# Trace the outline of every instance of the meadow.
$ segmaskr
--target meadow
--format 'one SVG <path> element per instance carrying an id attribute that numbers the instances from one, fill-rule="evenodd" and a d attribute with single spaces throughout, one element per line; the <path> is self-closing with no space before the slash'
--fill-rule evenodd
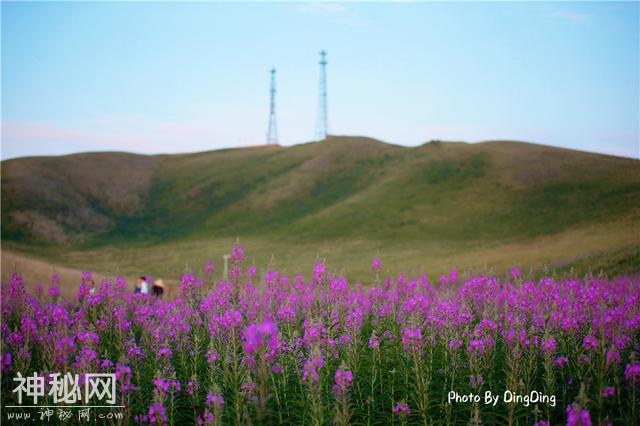
<path id="1" fill-rule="evenodd" d="M 242 246 L 233 247 L 230 278 L 218 280 L 220 265 L 206 262 L 181 276 L 179 295 L 174 301 L 133 293 L 122 278 L 99 280 L 95 293 L 89 290 L 90 273 L 84 272 L 79 287 L 53 276 L 50 284 L 29 292 L 19 274 L 2 283 L 2 406 L 15 404 L 12 379 L 16 372 L 43 374 L 72 371 L 79 374 L 101 372 L 116 373 L 117 396 L 123 417 L 114 424 L 422 424 L 625 425 L 637 422 L 640 373 L 640 281 L 636 276 L 534 277 L 516 267 L 503 277 L 478 274 L 461 275 L 454 269 L 440 276 L 390 274 L 386 259 L 375 258 L 368 262 L 368 277 L 354 284 L 325 261 L 312 262 L 297 273 L 285 274 L 271 268 L 259 272 L 249 261 Z M 79 288 L 72 301 L 59 296 L 62 286 Z M 498 400 L 486 403 L 487 394 Z"/>
<path id="2" fill-rule="evenodd" d="M 352 282 L 366 282 L 371 257 L 385 258 L 389 274 L 446 274 L 454 265 L 464 274 L 494 274 L 504 277 L 515 265 L 537 276 L 568 273 L 616 275 L 638 273 L 640 238 L 640 172 L 638 160 L 588 153 L 520 142 L 498 141 L 471 144 L 436 141 L 409 148 L 362 137 L 331 136 L 325 141 L 285 147 L 267 146 L 173 155 L 140 155 L 112 152 L 12 159 L 2 162 L 2 278 L 8 280 L 14 272 L 20 273 L 31 290 L 57 273 L 67 282 L 80 280 L 82 271 L 91 270 L 103 277 L 123 276 L 129 281 L 142 274 L 164 277 L 178 287 L 181 275 L 192 272 L 205 261 L 219 262 L 239 236 L 248 251 L 247 262 L 261 273 L 267 266 L 292 276 L 304 265 L 324 260 Z M 74 288 L 61 287 L 63 295 L 73 297 Z"/>

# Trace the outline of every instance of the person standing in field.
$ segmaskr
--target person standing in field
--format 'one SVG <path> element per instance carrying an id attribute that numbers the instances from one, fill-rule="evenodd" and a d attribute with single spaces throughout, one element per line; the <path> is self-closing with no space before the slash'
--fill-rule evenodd
<path id="1" fill-rule="evenodd" d="M 146 280 L 146 276 L 142 276 L 139 278 L 140 282 L 140 293 L 143 294 L 149 294 L 149 285 Z"/>
<path id="2" fill-rule="evenodd" d="M 156 279 L 153 284 L 153 288 L 152 289 L 153 295 L 159 298 L 162 298 L 164 291 L 164 283 L 162 279 Z"/>

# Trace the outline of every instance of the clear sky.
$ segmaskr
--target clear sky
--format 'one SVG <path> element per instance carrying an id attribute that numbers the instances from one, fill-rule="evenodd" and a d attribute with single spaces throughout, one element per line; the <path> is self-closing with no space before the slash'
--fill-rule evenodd
<path id="1" fill-rule="evenodd" d="M 640 154 L 639 67 L 639 2 L 615 3 L 202 3 L 11 3 L 2 1 L 2 158 L 87 151 L 119 150 L 146 153 L 170 153 L 264 144 L 267 128 L 270 67 L 277 67 L 277 113 L 280 143 L 286 146 L 314 139 L 318 100 L 318 51 L 328 51 L 328 98 L 330 134 L 371 136 L 394 144 L 419 145 L 431 139 L 477 141 L 493 139 L 513 139 L 638 158 Z"/>

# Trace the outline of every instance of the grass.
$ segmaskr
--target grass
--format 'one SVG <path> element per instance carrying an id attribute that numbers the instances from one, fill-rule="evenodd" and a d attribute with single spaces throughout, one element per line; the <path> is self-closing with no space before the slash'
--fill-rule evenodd
<path id="1" fill-rule="evenodd" d="M 257 267 L 260 276 L 269 267 L 291 275 L 300 273 L 310 276 L 314 262 L 325 260 L 331 272 L 346 275 L 353 282 L 371 285 L 371 259 L 376 256 L 383 259 L 386 273 L 393 275 L 403 272 L 426 273 L 432 281 L 456 267 L 462 276 L 485 273 L 505 276 L 513 266 L 518 266 L 530 276 L 536 277 L 545 274 L 573 272 L 577 275 L 604 273 L 611 276 L 638 272 L 638 250 L 637 237 L 640 227 L 637 221 L 628 220 L 566 231 L 558 234 L 500 244 L 448 243 L 433 241 L 391 243 L 362 239 L 348 239 L 319 242 L 294 242 L 285 239 L 243 238 L 239 241 L 247 248 L 247 263 Z M 27 283 L 48 283 L 51 273 L 74 272 L 65 282 L 80 282 L 80 271 L 87 270 L 98 272 L 107 276 L 124 276 L 130 281 L 142 274 L 164 278 L 170 287 L 176 287 L 180 275 L 187 272 L 201 272 L 205 263 L 211 261 L 216 264 L 218 277 L 222 272 L 222 257 L 235 244 L 236 238 L 213 238 L 209 239 L 190 239 L 158 244 L 141 243 L 129 245 L 113 245 L 87 250 L 55 250 L 5 244 L 2 256 L 2 276 L 5 280 L 14 269 L 11 259 L 18 255 L 21 259 L 16 269 L 24 275 Z"/>

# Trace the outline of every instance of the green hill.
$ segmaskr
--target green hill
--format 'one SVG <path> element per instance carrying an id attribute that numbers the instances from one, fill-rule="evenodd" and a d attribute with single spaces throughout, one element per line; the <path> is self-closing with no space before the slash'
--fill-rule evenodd
<path id="1" fill-rule="evenodd" d="M 361 137 L 331 137 L 325 141 L 286 147 L 266 146 L 189 154 L 145 156 L 121 153 L 91 153 L 57 157 L 31 157 L 2 162 L 2 242 L 12 248 L 54 258 L 61 252 L 99 252 L 105 247 L 154 246 L 202 241 L 229 241 L 237 236 L 265 244 L 314 247 L 333 242 L 365 241 L 369 247 L 405 246 L 417 265 L 426 243 L 451 249 L 451 253 L 503 247 L 543 239 L 578 232 L 588 236 L 613 227 L 626 237 L 599 250 L 603 253 L 639 245 L 636 225 L 640 216 L 640 161 L 524 143 L 500 141 L 471 144 L 434 141 L 412 149 Z M 594 255 L 597 251 L 576 246 L 576 258 Z"/>

